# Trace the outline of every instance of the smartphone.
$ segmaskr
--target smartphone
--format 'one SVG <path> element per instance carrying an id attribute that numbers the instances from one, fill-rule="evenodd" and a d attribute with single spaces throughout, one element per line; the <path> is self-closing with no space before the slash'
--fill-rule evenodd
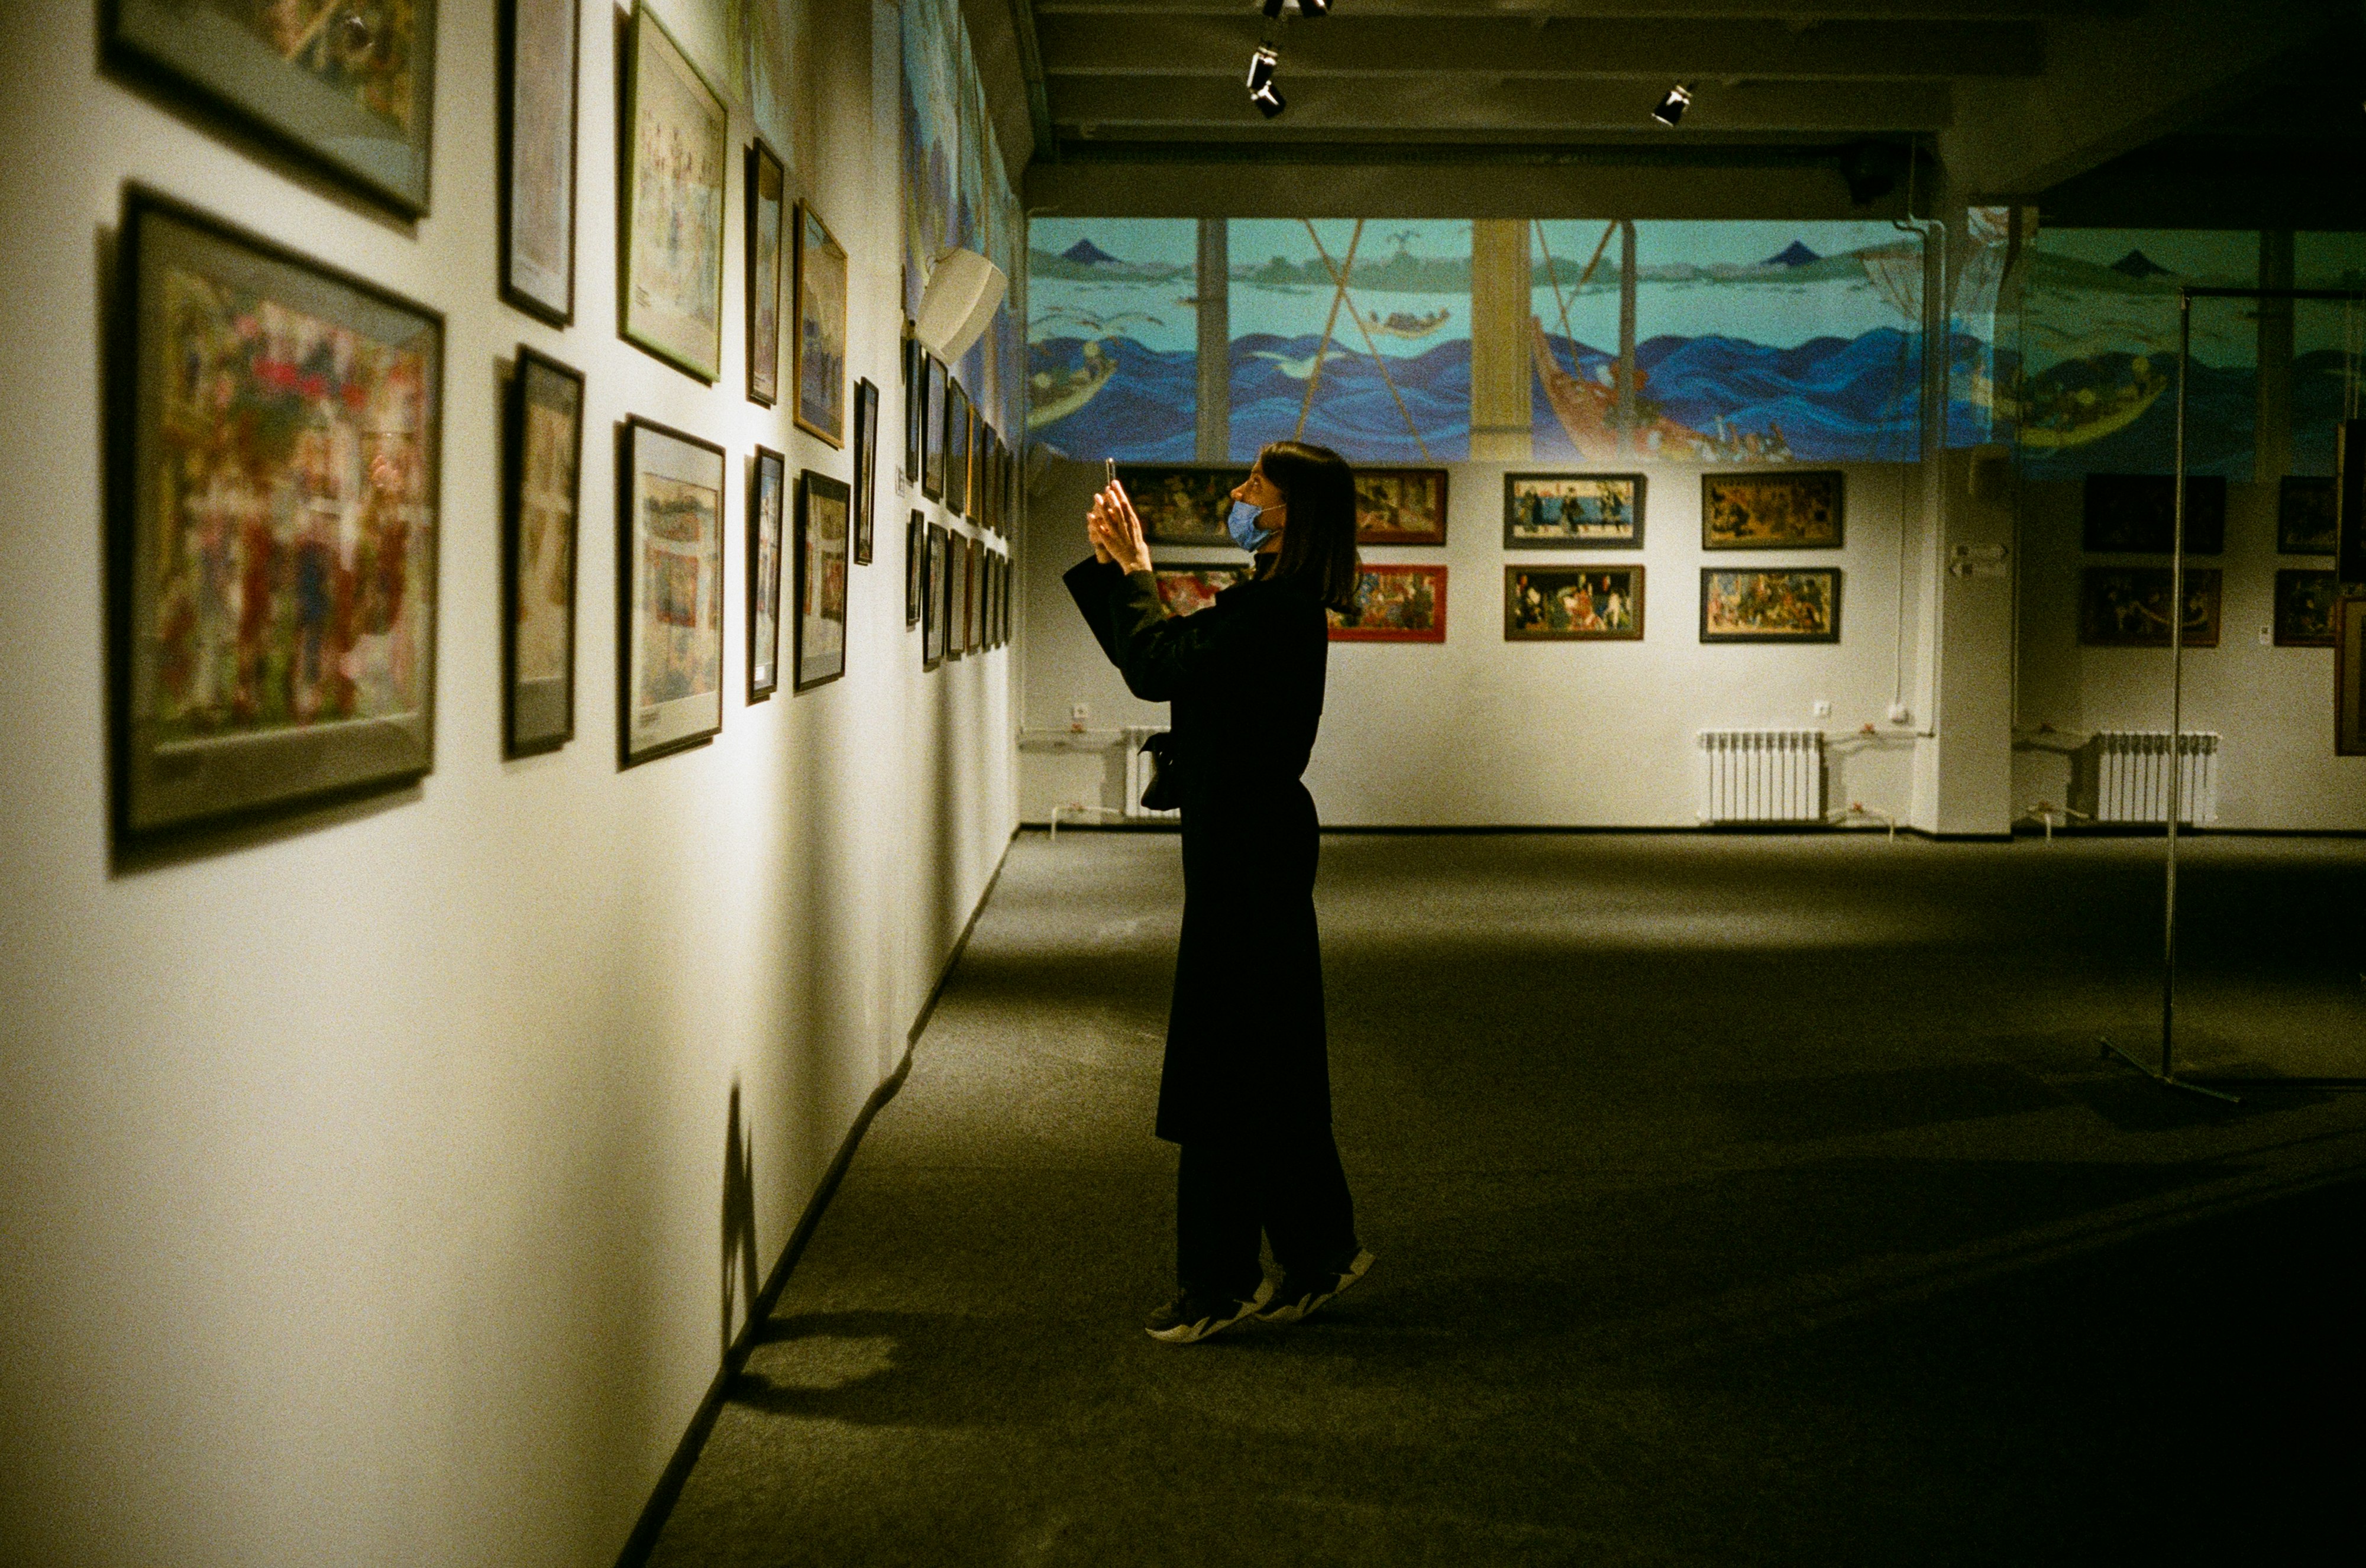
<path id="1" fill-rule="evenodd" d="M 1105 457 L 1105 479 L 1107 486 L 1115 487 L 1118 483 L 1118 476 L 1117 466 L 1113 457 Z"/>

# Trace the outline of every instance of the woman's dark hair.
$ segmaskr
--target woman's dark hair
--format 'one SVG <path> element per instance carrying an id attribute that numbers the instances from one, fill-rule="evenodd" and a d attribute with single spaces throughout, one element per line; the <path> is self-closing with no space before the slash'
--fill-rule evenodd
<path id="1" fill-rule="evenodd" d="M 1354 605 L 1359 566 L 1356 545 L 1358 499 L 1352 468 L 1336 452 L 1320 446 L 1283 440 L 1265 446 L 1256 461 L 1266 479 L 1282 493 L 1287 510 L 1280 547 L 1265 577 L 1298 581 L 1327 607 L 1347 611 Z"/>

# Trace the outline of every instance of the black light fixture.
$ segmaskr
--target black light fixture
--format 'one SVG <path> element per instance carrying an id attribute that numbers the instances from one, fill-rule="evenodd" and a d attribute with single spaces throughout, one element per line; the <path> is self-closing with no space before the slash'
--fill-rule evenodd
<path id="1" fill-rule="evenodd" d="M 1691 86 L 1681 83 L 1673 86 L 1651 112 L 1651 118 L 1662 125 L 1673 129 L 1678 126 L 1686 109 L 1694 100 Z"/>
<path id="2" fill-rule="evenodd" d="M 1261 43 L 1253 54 L 1246 81 L 1250 100 L 1266 118 L 1279 117 L 1286 107 L 1286 101 L 1277 91 L 1275 85 L 1279 56 L 1275 48 L 1270 43 Z"/>

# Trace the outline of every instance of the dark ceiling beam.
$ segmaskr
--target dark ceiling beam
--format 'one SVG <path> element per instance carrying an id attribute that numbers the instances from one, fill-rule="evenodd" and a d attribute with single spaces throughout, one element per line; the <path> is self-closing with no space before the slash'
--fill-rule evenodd
<path id="1" fill-rule="evenodd" d="M 1019 58 L 1036 146 L 1042 156 L 1057 157 L 1057 143 L 1049 109 L 1046 78 L 1033 0 L 1010 0 L 1010 8 Z"/>
<path id="2" fill-rule="evenodd" d="M 1279 120 L 1260 118 L 1236 79 L 1176 78 L 1156 82 L 1118 77 L 1055 79 L 1051 103 L 1056 128 L 1121 130 L 1130 137 L 1184 136 L 1203 128 L 1258 128 L 1269 137 L 1334 139 L 1346 134 L 1379 140 L 1445 132 L 1484 132 L 1512 140 L 1653 129 L 1648 118 L 1660 91 L 1642 83 L 1577 94 L 1549 85 L 1505 83 L 1494 78 L 1441 77 L 1407 91 L 1382 90 L 1367 82 L 1338 78 L 1299 78 L 1285 69 L 1279 84 L 1289 107 Z M 1944 84 L 1912 81 L 1853 83 L 1844 91 L 1799 83 L 1702 84 L 1684 122 L 1684 131 L 1898 133 L 1935 130 L 1951 123 L 1951 89 Z"/>
<path id="3" fill-rule="evenodd" d="M 1290 75 L 1409 76 L 1445 72 L 1560 78 L 1729 78 L 1846 81 L 2034 75 L 2044 69 L 2043 30 L 2036 23 L 1836 23 L 1800 30 L 1778 22 L 1726 21 L 1708 24 L 1621 20 L 1538 26 L 1502 17 L 1442 25 L 1435 20 L 1334 16 L 1320 22 L 1283 28 L 1275 34 Z M 1119 17 L 1042 17 L 1037 23 L 1043 63 L 1055 97 L 1068 76 L 1237 75 L 1264 28 L 1255 10 L 1244 7 L 1221 17 L 1168 14 Z"/>

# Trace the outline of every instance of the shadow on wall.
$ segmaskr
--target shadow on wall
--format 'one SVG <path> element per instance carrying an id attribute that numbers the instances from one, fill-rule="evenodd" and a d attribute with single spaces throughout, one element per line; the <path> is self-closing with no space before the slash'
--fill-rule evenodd
<path id="1" fill-rule="evenodd" d="M 740 1086 L 735 1077 L 729 1094 L 721 1209 L 720 1343 L 727 1359 L 732 1348 L 735 1320 L 744 1300 L 746 1311 L 752 1314 L 760 1288 L 757 1244 L 753 1172 L 752 1138 L 742 1128 Z"/>

